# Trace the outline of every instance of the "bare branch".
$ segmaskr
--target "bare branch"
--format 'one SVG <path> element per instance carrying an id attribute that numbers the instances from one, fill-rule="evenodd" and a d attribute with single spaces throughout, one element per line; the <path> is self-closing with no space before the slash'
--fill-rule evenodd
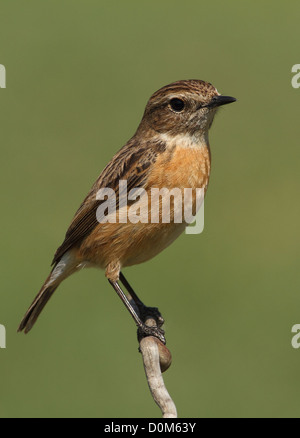
<path id="1" fill-rule="evenodd" d="M 143 338 L 140 342 L 140 348 L 143 358 L 144 367 L 149 387 L 154 400 L 160 408 L 164 418 L 177 418 L 177 412 L 176 407 L 167 390 L 163 379 L 161 369 L 165 370 L 171 365 L 171 354 L 165 345 L 162 344 L 160 340 L 151 336 Z"/>
<path id="2" fill-rule="evenodd" d="M 162 372 L 166 371 L 170 366 L 172 361 L 172 357 L 169 349 L 157 338 L 150 335 L 139 340 L 140 345 L 139 349 L 142 355 L 144 367 L 150 391 L 154 400 L 161 410 L 164 418 L 177 418 L 177 412 L 176 407 L 166 388 L 162 375 Z M 143 322 L 150 327 L 157 326 L 159 322 L 154 319 L 153 315 L 144 317 L 144 319 L 142 314 L 141 316 L 144 320 Z"/>
<path id="3" fill-rule="evenodd" d="M 162 375 L 170 366 L 172 362 L 172 356 L 168 348 L 157 338 L 152 336 L 140 337 L 140 334 L 138 330 L 139 350 L 142 355 L 145 372 L 148 384 L 152 397 L 161 410 L 164 418 L 177 418 L 177 412 L 176 407 L 166 388 Z M 131 304 L 139 316 L 143 323 L 150 327 L 157 326 L 161 326 L 164 321 L 157 308 L 151 308 L 147 307 L 135 297 L 136 301 L 135 301 L 130 293 L 127 294 Z"/>

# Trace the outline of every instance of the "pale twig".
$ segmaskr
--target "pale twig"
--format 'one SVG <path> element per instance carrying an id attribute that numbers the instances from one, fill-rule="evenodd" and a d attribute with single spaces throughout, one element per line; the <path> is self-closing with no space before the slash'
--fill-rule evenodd
<path id="1" fill-rule="evenodd" d="M 177 418 L 177 412 L 176 407 L 166 388 L 162 375 L 160 362 L 165 360 L 165 358 L 169 359 L 170 353 L 166 346 L 162 344 L 160 340 L 151 336 L 143 338 L 140 342 L 140 348 L 143 358 L 144 367 L 149 387 L 153 398 L 161 410 L 164 418 Z"/>
<path id="2" fill-rule="evenodd" d="M 162 372 L 166 371 L 170 366 L 172 361 L 172 357 L 168 348 L 157 338 L 153 336 L 146 336 L 139 339 L 139 350 L 142 355 L 144 367 L 149 388 L 153 398 L 156 403 L 160 408 L 162 412 L 163 418 L 177 418 L 177 412 L 176 407 L 166 388 L 162 375 Z M 141 313 L 135 304 L 133 300 L 131 300 L 131 304 L 132 304 L 142 320 L 148 327 L 158 326 L 158 321 L 154 319 L 153 315 L 141 315 Z"/>

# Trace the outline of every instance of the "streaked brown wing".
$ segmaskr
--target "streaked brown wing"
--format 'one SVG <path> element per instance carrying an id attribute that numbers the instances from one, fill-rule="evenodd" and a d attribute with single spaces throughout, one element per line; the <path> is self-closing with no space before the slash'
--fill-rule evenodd
<path id="1" fill-rule="evenodd" d="M 127 191 L 131 190 L 132 188 L 145 187 L 148 179 L 149 168 L 156 160 L 157 155 L 165 149 L 165 144 L 161 142 L 144 142 L 141 146 L 133 137 L 113 158 L 103 171 L 76 213 L 69 228 L 68 229 L 63 243 L 56 251 L 52 264 L 57 264 L 66 251 L 75 245 L 80 243 L 98 224 L 96 213 L 97 209 L 102 201 L 96 199 L 96 195 L 99 189 L 104 188 L 111 188 L 115 191 L 117 200 L 117 209 L 118 207 L 118 196 L 119 180 L 127 180 Z"/>

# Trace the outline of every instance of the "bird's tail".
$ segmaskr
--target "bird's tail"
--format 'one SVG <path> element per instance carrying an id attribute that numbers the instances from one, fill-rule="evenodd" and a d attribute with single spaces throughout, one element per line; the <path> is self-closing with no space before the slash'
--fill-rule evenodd
<path id="1" fill-rule="evenodd" d="M 58 286 L 54 284 L 48 285 L 49 280 L 49 276 L 27 311 L 20 324 L 18 329 L 18 333 L 24 330 L 24 333 L 28 333 L 30 331 L 37 319 L 44 307 L 47 303 Z"/>
<path id="2" fill-rule="evenodd" d="M 72 273 L 76 270 L 74 263 L 70 254 L 66 253 L 54 268 L 51 272 L 37 295 L 29 308 L 23 318 L 18 328 L 18 332 L 24 331 L 25 334 L 29 332 L 35 323 L 38 317 L 45 306 L 61 282 Z"/>

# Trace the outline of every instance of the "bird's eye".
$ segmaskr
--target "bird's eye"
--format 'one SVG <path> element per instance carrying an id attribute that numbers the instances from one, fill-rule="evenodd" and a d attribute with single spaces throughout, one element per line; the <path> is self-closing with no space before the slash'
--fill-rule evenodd
<path id="1" fill-rule="evenodd" d="M 180 112 L 184 109 L 185 105 L 184 101 L 180 99 L 176 98 L 174 98 L 170 100 L 170 105 L 172 110 L 176 112 Z"/>

